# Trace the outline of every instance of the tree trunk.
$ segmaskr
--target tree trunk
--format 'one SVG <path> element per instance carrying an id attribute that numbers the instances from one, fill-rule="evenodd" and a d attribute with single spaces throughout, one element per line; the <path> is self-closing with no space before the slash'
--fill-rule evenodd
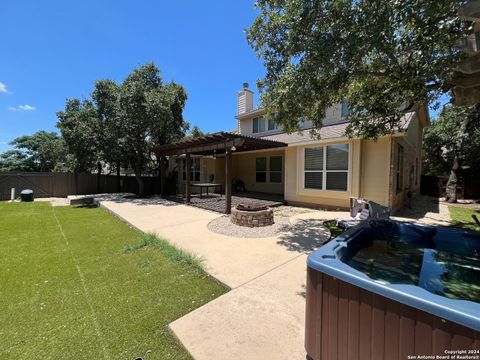
<path id="1" fill-rule="evenodd" d="M 141 176 L 141 171 L 138 169 L 136 169 L 135 172 L 135 177 L 137 181 L 138 187 L 138 195 L 140 198 L 144 197 L 144 182 Z"/>
<path id="2" fill-rule="evenodd" d="M 97 162 L 97 193 L 100 193 L 101 182 L 101 178 L 102 168 L 101 162 Z"/>
<path id="3" fill-rule="evenodd" d="M 449 203 L 453 203 L 457 202 L 457 194 L 456 196 L 458 179 L 457 175 L 457 171 L 459 167 L 458 158 L 457 152 L 455 152 L 453 163 L 450 173 L 448 181 L 446 187 L 446 199 Z"/>
<path id="4" fill-rule="evenodd" d="M 121 185 L 120 168 L 120 163 L 121 162 L 117 161 L 116 168 L 117 184 L 117 192 L 121 192 Z"/>
<path id="5" fill-rule="evenodd" d="M 456 136 L 456 142 L 454 152 L 454 157 L 452 166 L 448 181 L 446 187 L 446 199 L 449 203 L 453 203 L 457 202 L 457 189 L 458 179 L 457 172 L 460 167 L 460 161 L 459 156 L 462 152 L 465 134 L 470 119 L 467 115 L 462 121 L 458 132 Z"/>

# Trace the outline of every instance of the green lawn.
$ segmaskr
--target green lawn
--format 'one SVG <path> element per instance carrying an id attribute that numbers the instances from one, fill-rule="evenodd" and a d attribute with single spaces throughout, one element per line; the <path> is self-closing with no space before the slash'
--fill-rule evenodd
<path id="1" fill-rule="evenodd" d="M 454 226 L 460 227 L 472 230 L 480 231 L 480 227 L 476 224 L 471 216 L 472 214 L 476 214 L 480 220 L 480 213 L 477 211 L 464 208 L 461 207 L 449 206 L 449 209 L 452 222 Z"/>
<path id="2" fill-rule="evenodd" d="M 173 250 L 160 240 L 142 235 L 102 209 L 96 208 L 52 207 L 47 203 L 0 203 L 0 359 L 134 359 L 139 356 L 148 359 L 186 359 L 191 358 L 167 327 L 169 323 L 225 292 L 225 288 L 198 269 L 196 261 Z"/>

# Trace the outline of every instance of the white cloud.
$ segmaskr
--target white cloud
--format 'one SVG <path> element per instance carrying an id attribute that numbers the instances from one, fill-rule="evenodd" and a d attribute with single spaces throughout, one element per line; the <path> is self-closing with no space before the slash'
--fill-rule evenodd
<path id="1" fill-rule="evenodd" d="M 32 111 L 37 109 L 33 106 L 26 104 L 24 105 L 19 105 L 18 108 L 19 110 L 28 111 Z"/>
<path id="2" fill-rule="evenodd" d="M 8 108 L 9 110 L 14 111 L 20 110 L 21 111 L 32 111 L 36 110 L 36 107 L 26 104 L 24 105 L 19 105 L 15 107 L 12 107 L 12 106 Z"/>
<path id="3" fill-rule="evenodd" d="M 0 82 L 0 93 L 8 93 L 7 87 L 4 83 Z"/>

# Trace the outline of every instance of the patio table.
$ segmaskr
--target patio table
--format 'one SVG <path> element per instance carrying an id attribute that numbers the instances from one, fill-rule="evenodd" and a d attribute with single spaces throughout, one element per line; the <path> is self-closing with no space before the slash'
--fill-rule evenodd
<path id="1" fill-rule="evenodd" d="M 199 187 L 200 189 L 200 197 L 202 197 L 204 187 L 206 190 L 206 194 L 208 197 L 209 193 L 209 189 L 210 187 L 217 188 L 215 187 L 220 187 L 220 193 L 222 189 L 222 184 L 218 183 L 191 183 L 191 186 Z"/>

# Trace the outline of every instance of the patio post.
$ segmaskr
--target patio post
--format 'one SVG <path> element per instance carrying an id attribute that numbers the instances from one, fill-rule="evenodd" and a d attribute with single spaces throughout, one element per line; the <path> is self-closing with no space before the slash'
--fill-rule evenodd
<path id="1" fill-rule="evenodd" d="M 189 203 L 190 201 L 190 182 L 191 164 L 190 153 L 187 153 L 185 158 L 186 166 L 186 171 L 185 188 L 186 202 Z"/>
<path id="2" fill-rule="evenodd" d="M 226 204 L 225 213 L 230 215 L 231 211 L 231 203 L 232 187 L 231 189 L 232 183 L 232 158 L 231 149 L 227 148 L 225 154 L 226 163 L 225 168 L 226 168 L 225 187 L 225 196 Z"/>
<path id="3" fill-rule="evenodd" d="M 165 182 L 166 178 L 166 157 L 164 156 L 163 155 L 160 159 L 160 171 L 161 191 L 161 195 L 162 197 L 166 195 L 166 186 Z"/>

